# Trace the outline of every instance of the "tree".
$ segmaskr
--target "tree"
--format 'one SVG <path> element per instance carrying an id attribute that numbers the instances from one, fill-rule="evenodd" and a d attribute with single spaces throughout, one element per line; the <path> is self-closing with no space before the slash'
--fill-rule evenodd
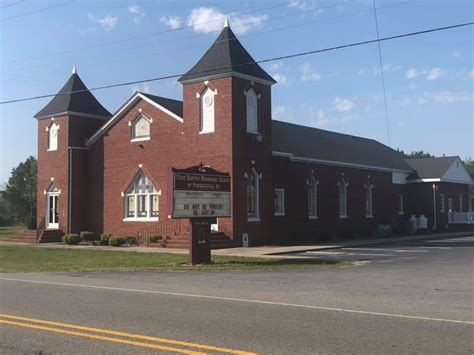
<path id="1" fill-rule="evenodd" d="M 6 186 L 6 190 L 3 194 L 3 198 L 7 201 L 10 207 L 10 211 L 16 222 L 20 222 L 28 224 L 28 228 L 32 228 L 36 223 L 34 220 L 36 215 L 36 197 L 37 175 L 37 161 L 34 157 L 30 156 L 26 161 L 21 163 L 16 167 L 12 169 L 11 175 Z"/>
<path id="2" fill-rule="evenodd" d="M 468 172 L 474 177 L 474 160 L 470 157 L 468 157 L 464 159 L 464 164 Z"/>
<path id="3" fill-rule="evenodd" d="M 433 158 L 434 156 L 427 152 L 425 152 L 422 150 L 418 151 L 413 151 L 409 154 L 405 154 L 405 157 L 410 158 Z"/>

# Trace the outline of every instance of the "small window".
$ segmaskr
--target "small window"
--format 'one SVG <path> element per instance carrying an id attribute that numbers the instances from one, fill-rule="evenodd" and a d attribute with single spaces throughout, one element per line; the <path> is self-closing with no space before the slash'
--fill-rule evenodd
<path id="1" fill-rule="evenodd" d="M 459 212 L 463 212 L 463 197 L 460 193 L 459 198 Z"/>
<path id="2" fill-rule="evenodd" d="M 341 176 L 338 183 L 339 191 L 339 217 L 342 218 L 347 218 L 347 188 L 348 184 L 344 176 Z"/>
<path id="3" fill-rule="evenodd" d="M 159 214 L 159 195 L 160 193 L 146 175 L 141 170 L 137 175 L 124 195 L 124 220 L 158 220 Z"/>
<path id="4" fill-rule="evenodd" d="M 59 125 L 54 122 L 49 126 L 48 131 L 48 146 L 47 150 L 50 151 L 56 151 L 58 148 L 58 137 Z"/>
<path id="5" fill-rule="evenodd" d="M 215 124 L 214 119 L 215 113 L 214 92 L 208 87 L 200 97 L 200 105 L 201 109 L 200 116 L 200 133 L 210 133 L 214 132 L 215 128 Z"/>
<path id="6" fill-rule="evenodd" d="M 136 118 L 132 124 L 132 141 L 150 140 L 150 125 L 151 124 L 150 120 L 145 117 L 141 115 Z"/>
<path id="7" fill-rule="evenodd" d="M 246 93 L 246 104 L 247 126 L 247 133 L 258 133 L 258 108 L 257 110 L 258 105 L 257 100 L 258 100 L 257 95 L 251 87 Z"/>
<path id="8" fill-rule="evenodd" d="M 473 203 L 474 199 L 470 198 L 469 200 L 469 204 L 468 209 L 469 207 L 469 212 L 472 212 L 473 210 Z"/>
<path id="9" fill-rule="evenodd" d="M 247 215 L 249 220 L 258 220 L 259 216 L 259 178 L 256 171 L 253 167 L 249 173 L 247 177 Z"/>
<path id="10" fill-rule="evenodd" d="M 452 198 L 448 198 L 448 212 L 453 212 L 453 207 Z"/>
<path id="11" fill-rule="evenodd" d="M 284 189 L 275 189 L 274 194 L 275 215 L 276 216 L 284 216 L 285 214 L 285 206 L 284 193 Z"/>
<path id="12" fill-rule="evenodd" d="M 374 185 L 371 182 L 369 177 L 366 184 L 365 185 L 365 195 L 366 193 L 365 199 L 365 203 L 366 217 L 368 218 L 372 218 L 373 216 L 373 189 Z"/>
<path id="13" fill-rule="evenodd" d="M 318 191 L 317 192 L 319 182 L 316 178 L 313 173 L 311 173 L 308 178 L 307 182 L 308 190 L 308 197 L 307 195 L 308 201 L 308 217 L 311 219 L 316 219 L 318 216 L 318 203 L 317 199 Z"/>
<path id="14" fill-rule="evenodd" d="M 397 197 L 398 209 L 398 213 L 399 215 L 403 215 L 404 213 L 404 207 L 403 196 L 402 194 L 398 194 Z"/>
<path id="15" fill-rule="evenodd" d="M 444 213 L 445 211 L 445 198 L 444 194 L 440 194 L 440 211 Z"/>

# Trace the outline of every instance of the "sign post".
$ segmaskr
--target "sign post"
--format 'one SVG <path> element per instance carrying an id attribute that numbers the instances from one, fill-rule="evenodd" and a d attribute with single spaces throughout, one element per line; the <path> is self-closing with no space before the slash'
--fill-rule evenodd
<path id="1" fill-rule="evenodd" d="M 172 209 L 172 218 L 189 218 L 191 225 L 191 237 L 188 262 L 192 265 L 202 263 L 211 263 L 211 255 L 210 226 L 217 217 L 230 217 L 231 212 L 230 201 L 230 177 L 228 173 L 223 173 L 208 167 L 203 166 L 202 164 L 184 169 L 178 169 L 172 168 L 173 196 Z"/>

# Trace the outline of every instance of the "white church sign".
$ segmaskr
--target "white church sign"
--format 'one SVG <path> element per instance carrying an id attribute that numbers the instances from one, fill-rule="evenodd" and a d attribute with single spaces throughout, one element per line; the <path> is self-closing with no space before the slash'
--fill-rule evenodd
<path id="1" fill-rule="evenodd" d="M 172 169 L 173 197 L 172 218 L 203 218 L 230 217 L 231 213 L 230 200 L 230 177 L 228 173 L 222 173 L 201 164 L 201 165 L 185 169 Z"/>

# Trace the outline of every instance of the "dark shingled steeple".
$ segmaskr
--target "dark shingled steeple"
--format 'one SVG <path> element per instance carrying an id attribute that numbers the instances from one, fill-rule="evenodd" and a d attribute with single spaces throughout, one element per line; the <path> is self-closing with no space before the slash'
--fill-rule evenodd
<path id="1" fill-rule="evenodd" d="M 264 80 L 272 84 L 277 82 L 259 66 L 238 40 L 228 24 L 226 19 L 225 26 L 216 40 L 200 60 L 185 74 L 178 81 L 183 82 L 196 80 L 209 77 L 235 73 L 240 74 L 258 79 Z"/>
<path id="2" fill-rule="evenodd" d="M 110 112 L 103 107 L 100 103 L 91 93 L 77 74 L 75 66 L 74 68 L 71 77 L 52 100 L 40 111 L 33 117 L 38 118 L 43 118 L 55 116 L 62 114 L 82 114 L 100 117 L 107 119 L 111 117 Z"/>

